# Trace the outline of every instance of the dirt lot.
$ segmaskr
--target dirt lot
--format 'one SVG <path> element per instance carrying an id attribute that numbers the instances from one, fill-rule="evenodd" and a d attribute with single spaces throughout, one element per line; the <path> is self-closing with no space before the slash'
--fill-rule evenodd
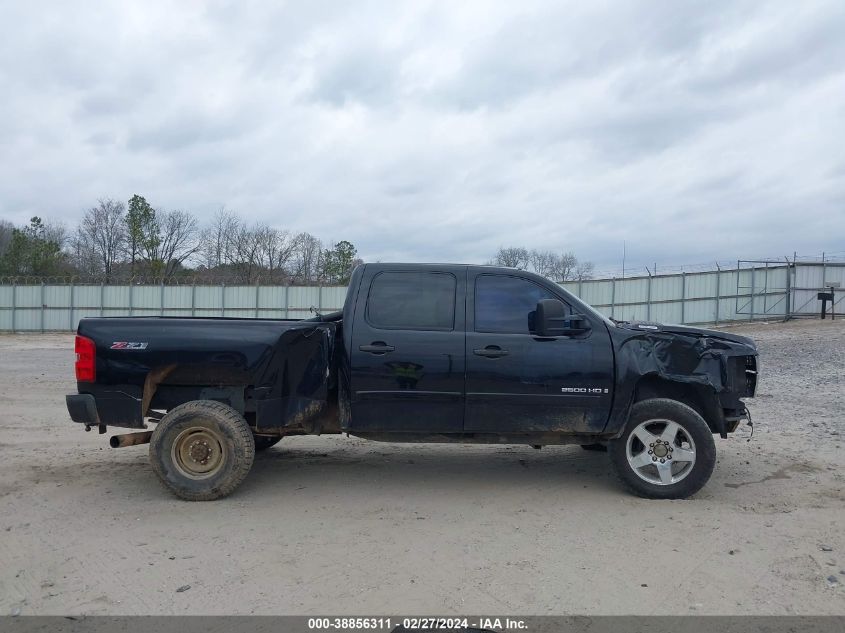
<path id="1" fill-rule="evenodd" d="M 762 375 L 759 397 L 750 405 L 757 425 L 751 443 L 747 426 L 729 440 L 717 440 L 719 462 L 712 480 L 695 498 L 683 501 L 646 501 L 626 495 L 610 475 L 606 455 L 569 447 L 391 445 L 337 437 L 288 439 L 258 458 L 248 480 L 231 498 L 206 504 L 177 501 L 159 485 L 147 463 L 147 446 L 110 450 L 107 439 L 68 421 L 63 394 L 74 391 L 71 335 L 0 336 L 0 613 L 47 614 L 387 613 L 654 614 L 845 614 L 845 476 L 842 471 L 845 424 L 845 322 L 804 322 L 733 328 L 759 341 Z"/>

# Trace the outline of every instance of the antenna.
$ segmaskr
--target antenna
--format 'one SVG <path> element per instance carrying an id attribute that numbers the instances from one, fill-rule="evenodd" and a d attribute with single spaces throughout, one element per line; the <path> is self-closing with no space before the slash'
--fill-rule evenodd
<path id="1" fill-rule="evenodd" d="M 622 264 L 622 277 L 624 280 L 625 276 L 625 271 L 626 249 L 626 243 L 624 239 L 623 241 L 623 245 Z"/>

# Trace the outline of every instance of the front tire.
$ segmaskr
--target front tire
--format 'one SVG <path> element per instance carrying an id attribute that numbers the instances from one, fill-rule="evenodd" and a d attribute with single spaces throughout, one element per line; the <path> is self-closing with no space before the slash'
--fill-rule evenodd
<path id="1" fill-rule="evenodd" d="M 243 480 L 251 468 L 255 453 L 255 445 L 252 432 L 243 416 L 227 405 L 214 401 L 199 400 L 182 404 L 169 411 L 158 424 L 152 435 L 149 452 L 151 465 L 164 486 L 180 498 L 192 501 L 214 500 L 230 494 Z"/>
<path id="2" fill-rule="evenodd" d="M 649 399 L 634 404 L 621 437 L 610 442 L 609 451 L 613 466 L 622 482 L 635 494 L 642 497 L 657 499 L 676 499 L 689 497 L 699 491 L 708 481 L 715 467 L 716 453 L 712 432 L 701 416 L 687 405 L 671 399 Z"/>

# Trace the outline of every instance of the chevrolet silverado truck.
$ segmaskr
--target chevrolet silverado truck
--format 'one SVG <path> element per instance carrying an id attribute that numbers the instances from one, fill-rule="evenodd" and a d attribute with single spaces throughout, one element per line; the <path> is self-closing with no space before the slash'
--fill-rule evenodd
<path id="1" fill-rule="evenodd" d="M 387 442 L 463 442 L 541 446 L 567 444 L 608 451 L 612 466 L 632 493 L 651 498 L 685 498 L 706 484 L 716 464 L 714 433 L 725 439 L 749 415 L 742 399 L 754 396 L 757 380 L 757 349 L 750 339 L 730 333 L 681 326 L 611 321 L 552 281 L 528 272 L 488 265 L 364 264 L 354 270 L 342 311 L 301 320 L 145 317 L 83 318 L 75 339 L 77 392 L 65 398 L 72 420 L 105 433 L 109 426 L 143 430 L 110 437 L 113 448 L 148 443 L 151 466 L 164 485 L 184 500 L 211 500 L 230 494 L 250 471 L 256 453 L 294 435 L 341 434 Z"/>

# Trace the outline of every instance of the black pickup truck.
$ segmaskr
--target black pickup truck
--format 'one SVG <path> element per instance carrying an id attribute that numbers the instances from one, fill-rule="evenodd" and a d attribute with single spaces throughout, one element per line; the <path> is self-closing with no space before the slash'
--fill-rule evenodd
<path id="1" fill-rule="evenodd" d="M 528 272 L 488 266 L 415 264 L 365 264 L 354 271 L 342 311 L 302 320 L 142 317 L 81 319 L 75 343 L 77 392 L 66 397 L 71 419 L 105 433 L 107 426 L 154 430 L 112 436 L 112 447 L 150 443 L 150 463 L 166 487 L 185 500 L 211 500 L 232 492 L 249 472 L 256 452 L 292 435 L 340 433 L 389 442 L 465 442 L 532 445 L 579 444 L 589 449 L 607 450 L 620 479 L 637 495 L 655 498 L 682 498 L 697 492 L 709 479 L 716 461 L 713 434 L 726 438 L 748 414 L 742 399 L 755 396 L 758 356 L 754 343 L 743 336 L 688 327 L 611 321 L 554 283 Z"/>

